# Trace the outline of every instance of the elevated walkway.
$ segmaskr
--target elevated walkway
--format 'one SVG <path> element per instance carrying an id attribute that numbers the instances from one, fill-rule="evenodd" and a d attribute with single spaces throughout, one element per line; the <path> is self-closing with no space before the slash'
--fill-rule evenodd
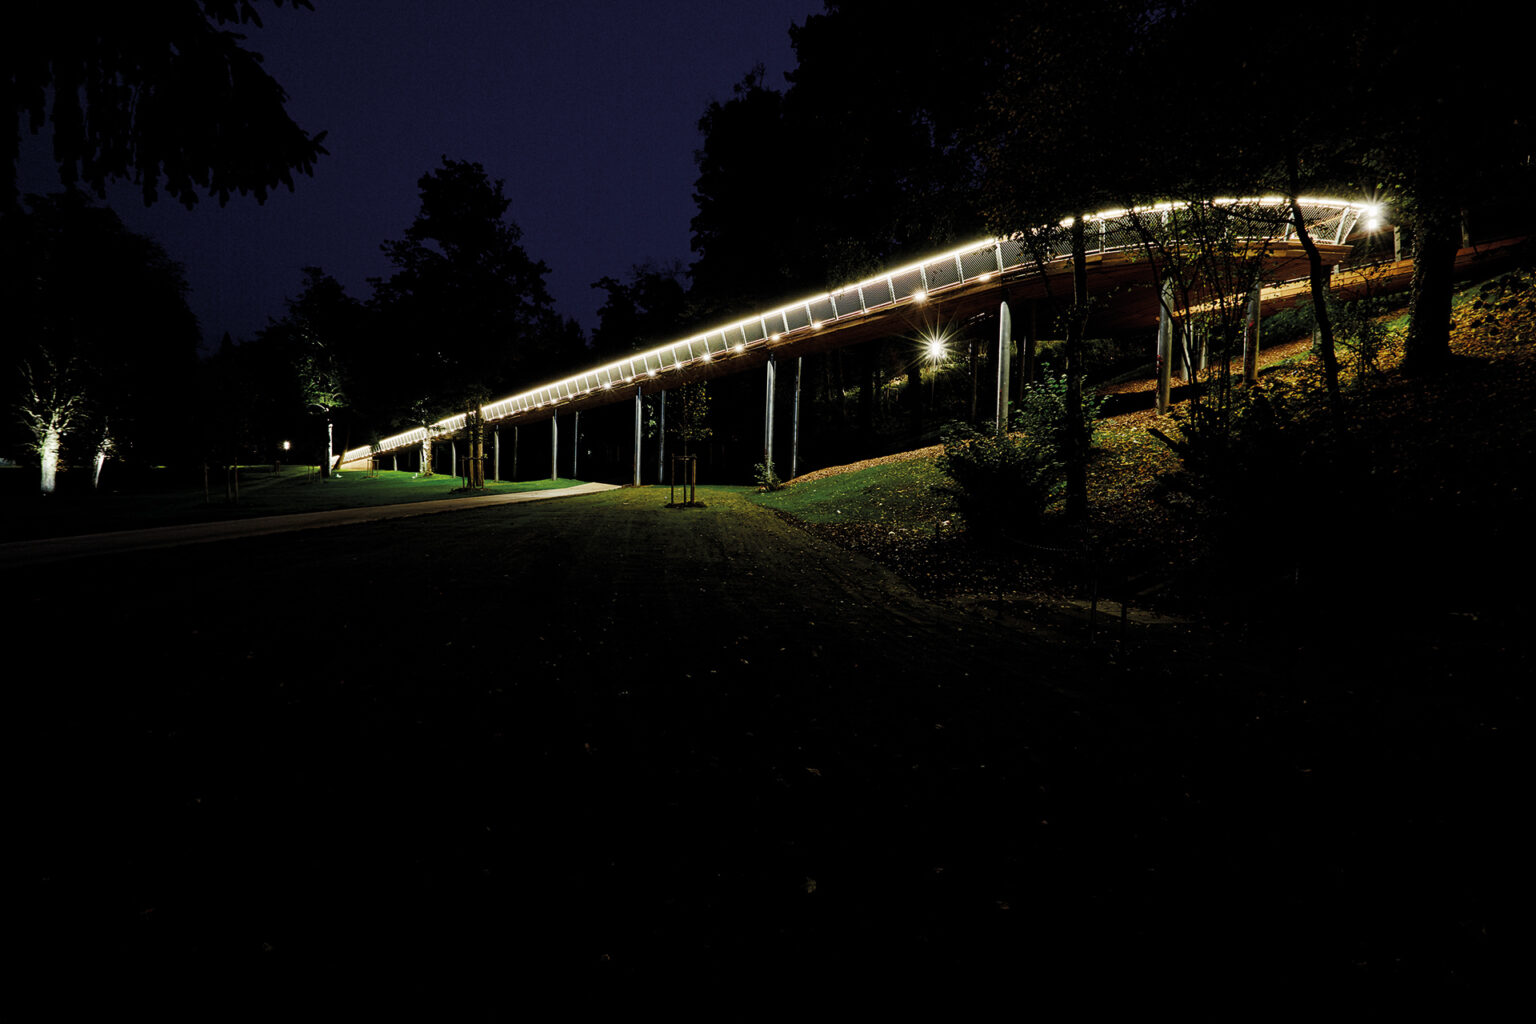
<path id="1" fill-rule="evenodd" d="M 1006 239 L 990 239 L 953 249 L 862 281 L 780 306 L 484 405 L 480 411 L 487 424 L 517 425 L 631 399 L 636 396 L 762 366 L 770 360 L 813 354 L 889 335 L 925 333 L 997 308 L 1000 302 L 1051 298 L 1071 289 L 1071 246 L 1065 229 L 1057 226 Z M 1085 216 L 1090 291 L 1111 300 L 1099 303 L 1089 330 L 1108 331 L 1157 326 L 1162 306 L 1156 286 L 1158 247 L 1151 239 L 1158 226 L 1180 216 L 1187 204 L 1173 203 Z M 1289 204 L 1279 197 L 1217 201 L 1249 214 L 1249 231 L 1234 241 L 1258 250 L 1266 280 L 1281 280 L 1306 274 L 1306 257 L 1288 216 Z M 1349 238 L 1370 209 L 1359 202 L 1309 198 L 1300 200 L 1304 222 L 1326 263 L 1337 264 L 1350 252 Z M 462 431 L 467 417 L 462 413 L 382 439 L 377 448 L 359 447 L 345 453 L 343 467 L 363 467 L 371 456 L 412 448 Z"/>

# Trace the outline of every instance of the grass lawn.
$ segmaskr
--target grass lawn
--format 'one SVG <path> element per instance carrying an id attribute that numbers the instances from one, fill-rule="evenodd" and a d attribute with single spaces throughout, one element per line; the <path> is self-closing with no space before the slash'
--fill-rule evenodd
<path id="1" fill-rule="evenodd" d="M 842 990 L 868 1008 L 938 990 L 956 1015 L 995 991 L 1048 1017 L 1172 1002 L 1200 1017 L 1261 1018 L 1286 1000 L 1385 1007 L 1449 988 L 1463 1017 L 1522 977 L 1524 706 L 1533 665 L 1529 497 L 1536 358 L 1527 324 L 1508 307 L 1458 307 L 1457 363 L 1435 383 L 1387 376 L 1356 395 L 1360 441 L 1386 480 L 1361 492 L 1385 500 L 1264 534 L 1226 568 L 1253 586 L 1203 619 L 1134 616 L 1124 636 L 1088 632 L 1084 606 L 1039 595 L 1081 595 L 1081 580 L 1050 557 L 975 548 L 945 529 L 931 464 L 895 461 L 762 495 L 745 488 L 701 487 L 704 509 L 665 509 L 666 488 L 630 488 L 567 499 L 18 568 L 6 575 L 18 647 L 42 656 L 9 680 L 17 781 L 11 824 L 23 881 L 18 974 L 49 993 L 60 1017 L 94 1002 L 201 1013 L 268 1001 L 278 1013 L 326 998 L 450 1019 L 513 1013 L 547 993 L 576 998 L 661 986 L 682 1000 L 705 979 L 729 982 L 738 998 Z M 1090 537 L 1180 587 L 1210 580 L 1211 523 L 1156 497 L 1168 451 L 1126 419 L 1101 436 Z M 1264 575 L 1300 551 L 1309 575 Z"/>
<path id="2" fill-rule="evenodd" d="M 137 481 L 138 486 L 118 492 L 109 486 L 99 493 L 90 492 L 87 480 L 65 479 L 57 494 L 44 498 L 36 494 L 36 471 L 11 467 L 0 471 L 0 540 L 17 540 L 168 525 L 465 497 L 462 478 L 440 474 L 421 479 L 408 472 L 342 473 L 321 481 L 310 467 L 249 466 L 240 468 L 237 494 L 233 475 L 227 483 L 223 473 L 210 478 L 208 491 L 162 473 Z M 570 487 L 582 481 L 563 478 L 513 482 L 488 481 L 483 494 L 501 494 Z M 111 482 L 111 466 L 104 480 Z"/>
<path id="3" fill-rule="evenodd" d="M 29 643 L 64 669 L 11 690 L 23 776 L 12 821 L 29 888 L 22 919 L 32 972 L 72 1006 L 98 994 L 184 1008 L 342 992 L 363 1004 L 428 1005 L 457 1018 L 486 1003 L 511 1012 L 534 991 L 598 992 L 716 977 L 747 989 L 794 982 L 866 989 L 866 1003 L 927 988 L 1026 987 L 1035 1006 L 1065 1007 L 1108 976 L 1131 1004 L 1171 982 L 1233 999 L 1272 986 L 1392 993 L 1415 976 L 1485 986 L 1511 964 L 1499 911 L 1514 863 L 1512 694 L 1483 683 L 1497 658 L 1442 621 L 1438 656 L 1307 644 L 1250 649 L 1189 625 L 1133 623 L 1127 644 L 1087 643 L 1080 615 L 1045 632 L 924 596 L 883 566 L 783 521 L 743 488 L 708 488 L 705 509 L 667 510 L 661 487 L 227 543 L 17 570 L 7 582 Z M 105 989 L 62 986 L 80 972 L 115 980 Z"/>

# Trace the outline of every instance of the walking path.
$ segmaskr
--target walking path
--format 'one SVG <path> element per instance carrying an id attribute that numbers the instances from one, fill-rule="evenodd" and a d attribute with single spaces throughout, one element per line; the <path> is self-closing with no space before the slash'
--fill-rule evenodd
<path id="1" fill-rule="evenodd" d="M 495 505 L 536 501 L 616 489 L 612 484 L 588 483 L 566 488 L 343 509 L 216 522 L 197 523 L 144 529 L 23 541 L 0 544 L 0 569 L 110 553 L 145 550 L 416 516 Z"/>

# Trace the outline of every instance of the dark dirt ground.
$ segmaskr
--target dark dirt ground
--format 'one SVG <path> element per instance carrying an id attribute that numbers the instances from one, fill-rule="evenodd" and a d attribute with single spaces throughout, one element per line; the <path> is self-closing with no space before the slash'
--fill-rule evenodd
<path id="1" fill-rule="evenodd" d="M 1148 616 L 1131 623 L 1126 643 L 1086 643 L 1081 610 L 1061 604 L 998 612 L 924 599 L 888 571 L 721 490 L 701 510 L 669 511 L 651 488 L 519 506 L 35 567 L 8 572 L 13 638 L 10 692 L 26 976 L 67 1016 L 88 1001 L 218 1018 L 267 1000 L 286 1008 L 430 1005 L 450 1020 L 662 985 L 681 995 L 719 979 L 736 985 L 724 1016 L 751 1016 L 761 1000 L 839 987 L 865 1007 L 942 990 L 957 1013 L 986 990 L 1006 991 L 1014 1011 L 1209 1005 L 1225 1020 L 1258 1017 L 1289 1000 L 1414 999 L 1442 987 L 1468 1008 L 1515 976 L 1524 761 L 1515 720 L 1531 662 L 1524 610 L 1367 617 L 1346 630 L 1298 615 L 1257 642 Z"/>

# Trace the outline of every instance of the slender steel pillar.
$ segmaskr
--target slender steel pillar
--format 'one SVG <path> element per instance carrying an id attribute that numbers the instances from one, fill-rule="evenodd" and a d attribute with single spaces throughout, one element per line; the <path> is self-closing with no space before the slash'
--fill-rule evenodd
<path id="1" fill-rule="evenodd" d="M 519 434 L 519 430 L 518 426 L 514 426 L 513 433 L 512 458 L 512 478 L 515 482 L 517 478 L 517 467 Z"/>
<path id="2" fill-rule="evenodd" d="M 666 482 L 665 469 L 665 419 L 666 391 L 664 390 L 660 393 L 659 400 L 660 404 L 659 419 L 657 481 L 658 485 Z"/>
<path id="3" fill-rule="evenodd" d="M 1011 317 L 1008 303 L 1004 301 L 1000 304 L 996 402 L 996 425 L 995 432 L 1000 435 L 1007 431 L 1009 422 L 1011 342 Z"/>
<path id="4" fill-rule="evenodd" d="M 449 438 L 450 460 L 450 475 L 456 476 L 459 475 L 457 469 L 457 458 L 456 441 L 451 437 Z"/>
<path id="5" fill-rule="evenodd" d="M 637 388 L 634 401 L 633 461 L 633 485 L 638 487 L 641 482 L 641 453 L 642 431 L 642 389 Z"/>
<path id="6" fill-rule="evenodd" d="M 789 479 L 794 479 L 798 474 L 798 446 L 800 415 L 801 381 L 802 375 L 803 357 L 797 357 L 796 364 L 792 432 L 792 455 Z"/>
<path id="7" fill-rule="evenodd" d="M 499 425 L 493 428 L 493 479 L 498 482 L 500 481 L 500 468 Z"/>
<path id="8" fill-rule="evenodd" d="M 552 445 L 551 450 L 551 481 L 555 481 L 558 477 L 557 465 L 558 461 L 558 413 L 552 413 L 551 424 Z"/>
<path id="9" fill-rule="evenodd" d="M 771 352 L 767 357 L 765 380 L 765 400 L 763 462 L 766 469 L 771 471 L 773 462 L 773 436 L 776 360 Z"/>
<path id="10" fill-rule="evenodd" d="M 578 479 L 579 428 L 579 410 L 573 413 L 572 448 L 572 479 Z"/>

